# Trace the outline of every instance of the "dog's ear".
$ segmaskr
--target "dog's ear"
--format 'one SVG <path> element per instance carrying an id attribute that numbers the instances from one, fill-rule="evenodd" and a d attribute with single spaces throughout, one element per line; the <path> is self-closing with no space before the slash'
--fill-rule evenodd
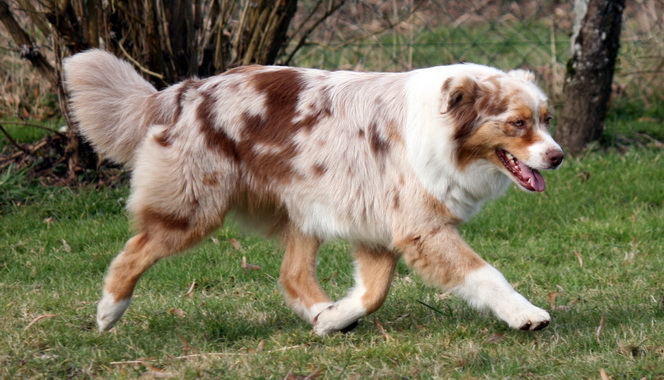
<path id="1" fill-rule="evenodd" d="M 512 77 L 524 80 L 530 82 L 535 83 L 536 79 L 534 73 L 530 71 L 521 69 L 515 69 L 517 70 L 512 70 L 508 72 L 508 75 L 512 76 Z"/>
<path id="2" fill-rule="evenodd" d="M 477 103 L 482 94 L 482 87 L 478 80 L 469 76 L 459 76 L 461 77 L 449 78 L 444 82 L 442 89 L 442 102 L 440 110 L 441 114 L 449 116 L 454 122 L 456 126 L 456 137 L 458 138 L 470 134 L 474 127 L 475 123 L 479 116 L 477 107 Z"/>
<path id="3" fill-rule="evenodd" d="M 449 78 L 443 83 L 442 90 L 442 102 L 440 110 L 441 114 L 452 112 L 456 109 L 462 108 L 474 104 L 480 95 L 480 85 L 476 79 L 468 76 L 460 76 L 462 77 Z"/>

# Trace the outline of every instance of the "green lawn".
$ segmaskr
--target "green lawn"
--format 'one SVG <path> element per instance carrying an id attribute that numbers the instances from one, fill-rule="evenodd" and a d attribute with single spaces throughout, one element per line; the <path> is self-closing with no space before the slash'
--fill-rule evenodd
<path id="1" fill-rule="evenodd" d="M 567 161 L 559 171 L 547 173 L 548 187 L 544 194 L 527 194 L 515 189 L 486 207 L 481 214 L 463 227 L 463 234 L 476 250 L 503 272 L 521 293 L 551 312 L 553 320 L 547 329 L 534 333 L 514 332 L 492 317 L 473 311 L 461 301 L 426 286 L 401 263 L 392 291 L 384 307 L 349 334 L 318 337 L 286 307 L 276 283 L 282 250 L 270 241 L 243 233 L 231 222 L 190 253 L 160 262 L 141 279 L 131 308 L 111 333 L 97 333 L 93 315 L 105 269 L 130 235 L 123 208 L 129 189 L 49 189 L 29 187 L 20 174 L 4 174 L 0 212 L 0 378 L 67 377 L 125 378 L 143 375 L 185 378 L 279 378 L 320 374 L 324 378 L 404 377 L 409 378 L 598 378 L 602 368 L 611 378 L 661 378 L 664 374 L 664 254 L 664 176 L 662 151 L 652 148 L 631 148 L 626 152 L 600 151 Z M 329 243 L 321 254 L 319 275 L 330 294 L 342 296 L 351 283 L 350 260 L 344 242 Z M 242 256 L 262 269 L 245 271 L 241 267 Z M 242 248 L 234 248 L 229 239 L 237 239 Z M 190 296 L 185 296 L 193 281 L 197 284 Z"/>

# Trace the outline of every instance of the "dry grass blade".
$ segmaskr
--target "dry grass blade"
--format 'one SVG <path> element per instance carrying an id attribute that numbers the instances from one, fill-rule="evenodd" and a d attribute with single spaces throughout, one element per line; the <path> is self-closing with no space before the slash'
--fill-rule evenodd
<path id="1" fill-rule="evenodd" d="M 598 343 L 599 343 L 603 329 L 605 322 L 605 316 L 603 315 L 602 314 L 599 325 L 596 332 L 596 338 Z"/>
<path id="2" fill-rule="evenodd" d="M 579 301 L 580 303 L 580 298 L 575 298 L 567 305 L 561 306 L 557 306 L 553 308 L 556 310 L 562 310 L 566 311 L 572 309 Z"/>
<path id="3" fill-rule="evenodd" d="M 574 252 L 575 256 L 576 256 L 580 267 L 584 267 L 583 266 L 584 263 L 583 258 L 579 252 L 575 251 Z"/>
<path id="4" fill-rule="evenodd" d="M 189 297 L 193 296 L 194 290 L 197 284 L 196 285 L 196 280 L 193 280 L 190 286 L 185 295 L 185 297 Z"/>
<path id="5" fill-rule="evenodd" d="M 144 361 L 142 360 L 132 360 L 128 361 L 114 361 L 109 363 L 110 365 L 117 366 L 125 365 L 140 364 L 144 363 Z"/>
<path id="6" fill-rule="evenodd" d="M 143 373 L 141 377 L 154 378 L 171 378 L 177 376 L 173 373 L 160 371 L 162 372 L 156 371 L 145 371 L 147 372 Z"/>
<path id="7" fill-rule="evenodd" d="M 374 324 L 385 340 L 386 341 L 390 341 L 393 339 L 387 332 L 383 326 L 374 318 L 373 321 Z"/>
<path id="8" fill-rule="evenodd" d="M 46 318 L 57 317 L 59 316 L 55 314 L 45 314 L 40 316 L 39 316 L 32 320 L 23 330 L 24 331 L 28 330 L 30 327 L 39 321 Z"/>
<path id="9" fill-rule="evenodd" d="M 211 352 L 209 353 L 205 353 L 184 355 L 176 357 L 175 359 L 182 360 L 202 358 L 220 356 L 241 356 L 252 355 L 256 352 Z M 287 351 L 299 348 L 306 347 L 306 345 L 294 345 L 272 350 L 264 351 L 262 352 L 267 354 L 279 352 Z M 126 362 L 113 362 L 110 364 L 120 364 L 136 362 L 137 361 L 130 361 Z"/>

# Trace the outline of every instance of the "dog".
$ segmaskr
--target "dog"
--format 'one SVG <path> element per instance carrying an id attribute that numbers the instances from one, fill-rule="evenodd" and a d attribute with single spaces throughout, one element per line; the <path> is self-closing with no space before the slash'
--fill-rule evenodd
<path id="1" fill-rule="evenodd" d="M 503 193 L 511 182 L 527 192 L 544 192 L 545 181 L 539 170 L 556 169 L 563 162 L 564 153 L 548 132 L 550 119 L 546 95 L 536 86 L 533 74 L 525 70 L 504 71 L 477 64 L 453 64 L 398 73 L 370 73 L 256 65 L 239 67 L 206 79 L 189 79 L 158 92 L 126 62 L 103 50 L 90 50 L 65 59 L 64 80 L 73 121 L 98 152 L 133 171 L 128 208 L 137 231 L 110 265 L 96 313 L 100 331 L 111 329 L 128 307 L 137 281 L 156 261 L 194 246 L 219 226 L 231 209 L 253 228 L 279 238 L 286 247 L 278 280 L 289 306 L 321 335 L 347 330 L 384 303 L 399 258 L 427 282 L 460 296 L 477 309 L 488 309 L 514 329 L 539 330 L 549 325 L 550 315 L 514 290 L 501 273 L 478 256 L 459 235 L 457 227 L 477 212 L 484 202 Z M 355 284 L 344 298 L 333 302 L 320 286 L 316 276 L 316 254 L 323 240 L 344 239 L 353 245 Z"/>

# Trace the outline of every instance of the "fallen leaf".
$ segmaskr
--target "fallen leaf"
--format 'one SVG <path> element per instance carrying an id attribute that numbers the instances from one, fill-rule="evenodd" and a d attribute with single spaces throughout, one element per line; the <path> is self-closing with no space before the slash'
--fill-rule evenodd
<path id="1" fill-rule="evenodd" d="M 321 371 L 319 370 L 315 370 L 315 371 L 305 377 L 304 380 L 306 380 L 317 379 L 319 376 L 320 378 Z"/>
<path id="2" fill-rule="evenodd" d="M 611 379 L 607 374 L 604 369 L 600 369 L 600 376 L 601 380 L 609 380 Z"/>
<path id="3" fill-rule="evenodd" d="M 582 171 L 581 173 L 577 174 L 577 177 L 581 178 L 583 182 L 585 182 L 589 180 L 591 176 L 591 173 L 586 171 Z"/>
<path id="4" fill-rule="evenodd" d="M 500 333 L 490 335 L 487 339 L 487 343 L 498 343 L 504 340 L 504 334 Z"/>
<path id="5" fill-rule="evenodd" d="M 181 335 L 178 334 L 180 341 L 181 339 L 182 347 L 182 351 L 184 356 L 189 355 L 190 351 L 191 351 L 191 347 L 187 340 Z"/>
<path id="6" fill-rule="evenodd" d="M 45 223 L 49 226 L 53 223 L 54 219 L 53 217 L 50 217 L 46 218 L 42 221 Z"/>
<path id="7" fill-rule="evenodd" d="M 69 253 L 71 252 L 71 248 L 67 242 L 63 239 L 62 238 L 63 248 L 65 252 Z"/>
<path id="8" fill-rule="evenodd" d="M 258 345 L 256 349 L 256 351 L 262 351 L 264 348 L 265 344 L 265 340 L 261 340 Z"/>
<path id="9" fill-rule="evenodd" d="M 154 366 L 151 364 L 147 362 L 144 361 L 140 363 L 144 366 L 149 370 L 154 372 L 163 373 L 164 371 L 164 369 Z"/>
<path id="10" fill-rule="evenodd" d="M 556 308 L 555 303 L 556 305 L 556 300 L 558 293 L 559 292 L 550 292 L 548 295 L 548 297 L 549 305 L 551 309 L 555 309 Z"/>
<path id="11" fill-rule="evenodd" d="M 260 266 L 254 265 L 247 262 L 246 256 L 243 256 L 242 258 L 241 265 L 242 269 L 246 271 L 247 270 L 260 270 L 261 268 Z"/>
<path id="12" fill-rule="evenodd" d="M 321 376 L 319 375 L 321 374 L 320 370 L 317 370 L 308 375 L 305 376 L 301 375 L 297 375 L 293 374 L 292 370 L 285 376 L 284 380 L 309 380 L 316 379 Z"/>
<path id="13" fill-rule="evenodd" d="M 211 241 L 216 245 L 220 244 L 219 243 L 219 240 L 215 237 L 210 237 Z"/>
<path id="14" fill-rule="evenodd" d="M 168 312 L 172 315 L 174 315 L 181 318 L 184 317 L 185 317 L 185 313 L 182 309 L 176 308 L 170 308 Z"/>
<path id="15" fill-rule="evenodd" d="M 236 239 L 232 238 L 228 240 L 236 250 L 240 250 L 242 247 L 241 245 Z"/>

